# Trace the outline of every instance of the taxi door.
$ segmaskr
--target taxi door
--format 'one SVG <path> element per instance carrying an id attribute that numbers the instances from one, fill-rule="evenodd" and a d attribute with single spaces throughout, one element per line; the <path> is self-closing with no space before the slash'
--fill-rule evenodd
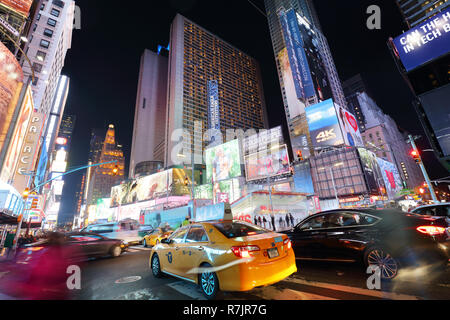
<path id="1" fill-rule="evenodd" d="M 160 259 L 163 270 L 176 275 L 182 276 L 179 270 L 183 263 L 183 259 L 182 252 L 186 245 L 185 240 L 189 227 L 180 229 L 170 237 L 171 243 L 164 245 L 164 250 L 160 250 L 162 255 Z"/>
<path id="2" fill-rule="evenodd" d="M 186 245 L 180 253 L 182 257 L 183 261 L 186 261 L 180 267 L 179 272 L 180 270 L 182 276 L 195 281 L 197 278 L 198 274 L 194 269 L 198 268 L 203 257 L 207 252 L 209 244 L 209 240 L 206 232 L 202 225 L 193 225 L 190 229 L 186 237 Z"/>

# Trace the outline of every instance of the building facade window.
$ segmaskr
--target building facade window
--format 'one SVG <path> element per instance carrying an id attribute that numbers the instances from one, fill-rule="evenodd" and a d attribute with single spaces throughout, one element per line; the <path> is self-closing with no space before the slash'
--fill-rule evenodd
<path id="1" fill-rule="evenodd" d="M 59 17 L 60 13 L 60 11 L 56 9 L 52 9 L 50 13 L 52 15 L 56 17 Z"/>
<path id="2" fill-rule="evenodd" d="M 44 35 L 51 38 L 53 35 L 53 31 L 49 29 L 45 28 L 44 33 Z"/>
<path id="3" fill-rule="evenodd" d="M 57 21 L 51 18 L 49 18 L 47 22 L 47 24 L 54 27 L 55 25 L 56 27 Z"/>
<path id="4" fill-rule="evenodd" d="M 40 43 L 40 46 L 44 48 L 47 48 L 48 49 L 50 45 L 50 42 L 46 40 L 44 40 L 42 39 Z"/>

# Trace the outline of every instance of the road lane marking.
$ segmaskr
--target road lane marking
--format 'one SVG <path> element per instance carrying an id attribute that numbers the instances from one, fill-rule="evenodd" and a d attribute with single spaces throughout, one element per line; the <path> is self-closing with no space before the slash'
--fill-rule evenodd
<path id="1" fill-rule="evenodd" d="M 192 284 L 188 282 L 183 281 L 179 281 L 166 285 L 184 295 L 189 297 L 195 300 L 207 300 L 203 295 L 198 286 Z"/>
<path id="2" fill-rule="evenodd" d="M 255 289 L 251 291 L 252 295 L 256 295 L 264 300 L 271 300 L 294 301 L 299 301 L 299 300 L 303 301 L 326 300 L 338 300 L 338 299 L 321 295 L 299 291 L 291 289 L 280 289 L 273 286 L 263 288 L 259 289 Z"/>
<path id="3" fill-rule="evenodd" d="M 288 281 L 303 285 L 310 286 L 332 290 L 367 296 L 369 296 L 381 299 L 400 300 L 421 300 L 421 298 L 414 296 L 408 295 L 389 292 L 371 290 L 354 287 L 339 285 L 335 284 L 323 283 L 311 281 L 302 280 L 297 278 L 290 278 Z"/>

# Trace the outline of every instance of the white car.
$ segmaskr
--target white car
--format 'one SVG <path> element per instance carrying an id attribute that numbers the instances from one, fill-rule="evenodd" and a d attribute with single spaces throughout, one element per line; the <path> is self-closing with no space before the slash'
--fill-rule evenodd
<path id="1" fill-rule="evenodd" d="M 442 204 L 437 204 L 422 206 L 416 208 L 411 211 L 412 214 L 426 215 L 438 217 L 445 217 L 448 223 L 450 224 L 450 203 L 440 203 Z"/>

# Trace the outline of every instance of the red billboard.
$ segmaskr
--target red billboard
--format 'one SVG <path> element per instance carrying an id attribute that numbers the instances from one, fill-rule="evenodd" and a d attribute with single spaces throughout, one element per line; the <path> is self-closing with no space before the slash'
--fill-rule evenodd
<path id="1" fill-rule="evenodd" d="M 21 83 L 23 80 L 23 73 L 21 68 L 14 55 L 9 51 L 7 47 L 0 42 L 0 150 L 1 150 L 5 141 L 18 100 L 19 95 L 21 88 Z"/>
<path id="2" fill-rule="evenodd" d="M 33 0 L 0 0 L 0 3 L 4 5 L 18 13 L 26 17 L 28 17 L 31 6 L 33 2 Z"/>

